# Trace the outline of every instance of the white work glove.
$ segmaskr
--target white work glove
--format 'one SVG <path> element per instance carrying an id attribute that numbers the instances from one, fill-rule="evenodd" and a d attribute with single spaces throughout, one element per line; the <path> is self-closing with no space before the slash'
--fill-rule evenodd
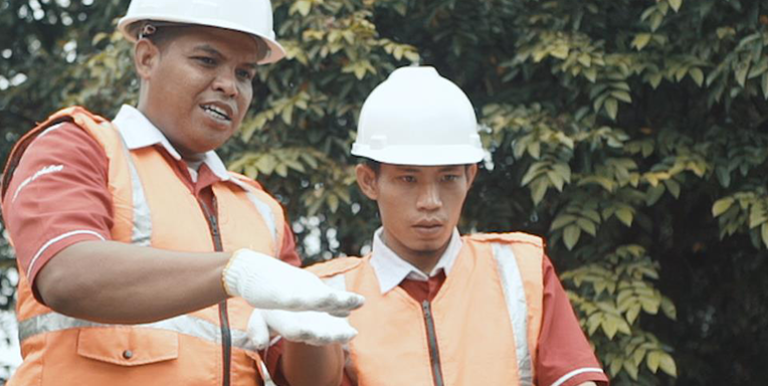
<path id="1" fill-rule="evenodd" d="M 246 334 L 251 344 L 259 351 L 268 348 L 271 339 L 269 329 L 262 315 L 261 310 L 255 309 L 251 314 L 249 318 Z"/>
<path id="2" fill-rule="evenodd" d="M 263 318 L 271 333 L 276 334 L 289 341 L 317 346 L 339 343 L 343 344 L 348 342 L 357 335 L 357 330 L 350 326 L 346 318 L 332 316 L 326 313 L 310 311 L 297 312 L 278 310 L 257 310 L 253 313 L 260 311 Z M 258 334 L 264 334 L 260 330 Z"/>
<path id="3" fill-rule="evenodd" d="M 293 311 L 315 311 L 326 312 L 336 316 L 346 316 L 353 310 L 361 307 L 365 299 L 361 296 L 350 292 L 333 289 L 326 285 L 316 276 L 309 272 L 299 269 L 270 256 L 247 249 L 241 249 L 234 253 L 224 271 L 222 280 L 226 291 L 230 296 L 238 296 L 244 298 L 251 306 L 261 309 L 277 309 Z"/>

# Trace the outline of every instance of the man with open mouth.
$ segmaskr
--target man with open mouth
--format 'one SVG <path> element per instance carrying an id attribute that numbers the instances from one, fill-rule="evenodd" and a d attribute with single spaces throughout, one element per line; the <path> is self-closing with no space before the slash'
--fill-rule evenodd
<path id="1" fill-rule="evenodd" d="M 133 0 L 117 27 L 134 44 L 133 57 L 141 88 L 137 107 L 124 106 L 111 122 L 77 106 L 59 111 L 22 138 L 12 152 L 2 180 L 2 214 L 17 253 L 20 273 L 17 316 L 24 360 L 8 385 L 226 385 L 338 385 L 342 378 L 343 344 L 357 334 L 342 317 L 362 305 L 363 297 L 326 286 L 315 275 L 299 269 L 292 234 L 280 204 L 251 179 L 229 172 L 214 151 L 230 138 L 242 122 L 253 96 L 253 79 L 259 65 L 279 61 L 286 53 L 274 36 L 271 3 L 267 0 Z M 274 334 L 282 336 L 282 342 L 268 349 Z"/>

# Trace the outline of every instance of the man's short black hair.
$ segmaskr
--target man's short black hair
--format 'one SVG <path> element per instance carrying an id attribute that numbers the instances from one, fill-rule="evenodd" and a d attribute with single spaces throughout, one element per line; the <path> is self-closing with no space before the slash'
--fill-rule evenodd
<path id="1" fill-rule="evenodd" d="M 366 158 L 361 162 L 375 172 L 374 173 L 378 175 L 380 171 L 382 163 L 378 161 Z M 465 166 L 465 170 L 468 169 L 471 164 L 467 164 L 463 166 Z"/>
<path id="2" fill-rule="evenodd" d="M 378 174 L 381 168 L 381 163 L 377 161 L 371 159 L 365 158 L 362 163 L 369 167 L 371 169 L 377 174 Z"/>
<path id="3" fill-rule="evenodd" d="M 135 36 L 139 39 L 145 38 L 152 42 L 156 46 L 162 50 L 182 32 L 183 30 L 192 26 L 189 24 L 179 23 L 163 22 L 150 20 L 142 23 L 136 23 L 136 25 L 131 27 L 131 34 Z"/>

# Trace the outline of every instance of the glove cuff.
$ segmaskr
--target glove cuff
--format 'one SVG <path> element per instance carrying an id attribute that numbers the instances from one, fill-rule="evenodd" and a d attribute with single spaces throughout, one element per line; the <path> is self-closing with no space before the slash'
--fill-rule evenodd
<path id="1" fill-rule="evenodd" d="M 240 249 L 233 253 L 222 272 L 222 285 L 226 293 L 231 297 L 241 296 L 241 292 L 238 284 L 242 282 L 243 278 L 242 277 L 247 270 L 243 267 L 242 258 L 239 256 L 247 249 Z"/>

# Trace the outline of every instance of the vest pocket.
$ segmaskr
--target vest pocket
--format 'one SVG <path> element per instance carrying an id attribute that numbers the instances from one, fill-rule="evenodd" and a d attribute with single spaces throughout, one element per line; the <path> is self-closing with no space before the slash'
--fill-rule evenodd
<path id="1" fill-rule="evenodd" d="M 179 337 L 177 332 L 146 328 L 138 328 L 126 326 L 116 326 L 112 327 L 99 327 L 83 328 L 78 331 L 77 354 L 82 357 L 123 366 L 137 366 L 178 359 L 179 352 Z"/>

